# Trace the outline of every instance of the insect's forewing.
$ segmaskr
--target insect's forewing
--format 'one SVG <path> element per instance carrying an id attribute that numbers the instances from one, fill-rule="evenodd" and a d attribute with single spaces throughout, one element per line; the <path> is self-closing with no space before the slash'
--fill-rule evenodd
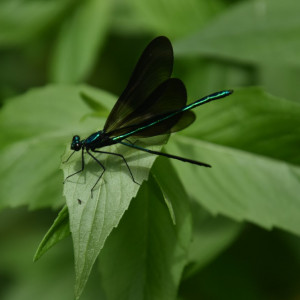
<path id="1" fill-rule="evenodd" d="M 171 78 L 162 83 L 149 97 L 143 106 L 141 106 L 131 113 L 123 121 L 123 126 L 113 131 L 108 133 L 111 136 L 120 136 L 124 134 L 129 134 L 130 136 L 141 137 L 148 137 L 177 131 L 189 125 L 194 119 L 192 114 L 186 112 L 180 113 L 161 122 L 161 120 L 173 113 L 181 110 L 186 104 L 187 96 L 185 87 L 181 80 L 175 78 Z M 172 129 L 178 127 L 178 129 Z M 138 130 L 142 128 L 145 129 Z"/>
<path id="2" fill-rule="evenodd" d="M 149 97 L 161 84 L 171 76 L 173 65 L 173 50 L 170 41 L 165 37 L 161 36 L 154 39 L 146 48 L 142 54 L 125 89 L 114 106 L 108 118 L 104 127 L 104 131 L 110 132 L 124 126 L 125 121 L 128 117 L 130 115 L 141 107 L 145 107 L 148 105 Z"/>

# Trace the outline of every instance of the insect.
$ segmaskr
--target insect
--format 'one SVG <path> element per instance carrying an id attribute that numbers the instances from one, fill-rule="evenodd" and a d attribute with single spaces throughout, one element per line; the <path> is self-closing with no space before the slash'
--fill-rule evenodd
<path id="1" fill-rule="evenodd" d="M 168 38 L 161 36 L 151 41 L 142 54 L 135 68 L 125 89 L 114 106 L 108 117 L 103 129 L 92 134 L 82 141 L 78 135 L 74 136 L 71 143 L 71 149 L 74 150 L 66 161 L 66 163 L 75 152 L 81 151 L 81 169 L 74 173 L 66 177 L 65 181 L 69 178 L 83 171 L 85 166 L 84 159 L 84 151 L 93 158 L 102 169 L 102 172 L 91 189 L 91 193 L 103 175 L 106 169 L 99 159 L 93 153 L 107 154 L 117 156 L 122 159 L 126 166 L 133 181 L 137 183 L 125 158 L 122 154 L 99 150 L 101 148 L 115 144 L 119 144 L 149 153 L 166 157 L 201 166 L 212 167 L 208 164 L 190 159 L 152 150 L 138 146 L 127 140 L 131 137 L 140 138 L 150 137 L 175 132 L 183 129 L 190 125 L 195 119 L 195 114 L 189 110 L 214 100 L 226 97 L 232 93 L 232 90 L 226 90 L 214 93 L 204 97 L 186 106 L 187 98 L 186 90 L 182 80 L 175 78 L 170 78 L 173 67 L 173 51 L 171 43 Z"/>

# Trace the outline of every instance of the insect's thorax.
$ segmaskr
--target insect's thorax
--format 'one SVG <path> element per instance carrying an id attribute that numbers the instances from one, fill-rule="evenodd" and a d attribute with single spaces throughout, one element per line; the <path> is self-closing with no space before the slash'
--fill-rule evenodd
<path id="1" fill-rule="evenodd" d="M 83 144 L 86 149 L 93 149 L 100 148 L 102 147 L 111 145 L 115 143 L 104 131 L 99 131 L 92 134 L 83 141 Z"/>

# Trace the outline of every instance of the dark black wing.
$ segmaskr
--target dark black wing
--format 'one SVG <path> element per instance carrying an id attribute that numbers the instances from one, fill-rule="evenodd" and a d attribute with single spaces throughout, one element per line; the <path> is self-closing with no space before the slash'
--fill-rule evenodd
<path id="1" fill-rule="evenodd" d="M 176 123 L 170 130 L 171 133 L 183 130 L 184 129 L 189 126 L 195 121 L 196 117 L 195 113 L 194 113 L 191 111 L 186 111 L 182 113 L 180 119 Z"/>
<path id="2" fill-rule="evenodd" d="M 184 128 L 194 121 L 194 114 L 189 112 L 183 112 L 161 122 L 159 121 L 176 111 L 180 111 L 186 104 L 187 96 L 185 87 L 181 80 L 175 78 L 171 78 L 162 83 L 148 98 L 145 105 L 139 107 L 130 114 L 123 121 L 124 126 L 122 126 L 106 134 L 112 137 L 121 136 L 128 133 L 130 136 L 141 137 L 148 137 L 172 132 L 180 130 Z M 138 130 L 141 128 L 145 128 L 142 130 Z"/>
<path id="3" fill-rule="evenodd" d="M 125 89 L 114 106 L 108 118 L 104 127 L 104 132 L 109 132 L 125 126 L 124 119 L 128 120 L 128 116 L 141 107 L 147 107 L 150 95 L 165 81 L 171 76 L 173 65 L 173 51 L 172 46 L 168 38 L 161 36 L 151 41 L 142 54 Z"/>

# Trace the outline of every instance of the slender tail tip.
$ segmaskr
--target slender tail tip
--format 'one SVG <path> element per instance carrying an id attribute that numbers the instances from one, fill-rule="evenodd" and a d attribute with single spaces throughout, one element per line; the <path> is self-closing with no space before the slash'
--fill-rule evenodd
<path id="1" fill-rule="evenodd" d="M 199 162 L 198 165 L 210 168 L 213 167 L 211 165 L 201 162 Z"/>
<path id="2" fill-rule="evenodd" d="M 233 93 L 235 91 L 231 89 L 228 90 L 225 90 L 224 92 L 226 95 L 227 96 Z"/>

